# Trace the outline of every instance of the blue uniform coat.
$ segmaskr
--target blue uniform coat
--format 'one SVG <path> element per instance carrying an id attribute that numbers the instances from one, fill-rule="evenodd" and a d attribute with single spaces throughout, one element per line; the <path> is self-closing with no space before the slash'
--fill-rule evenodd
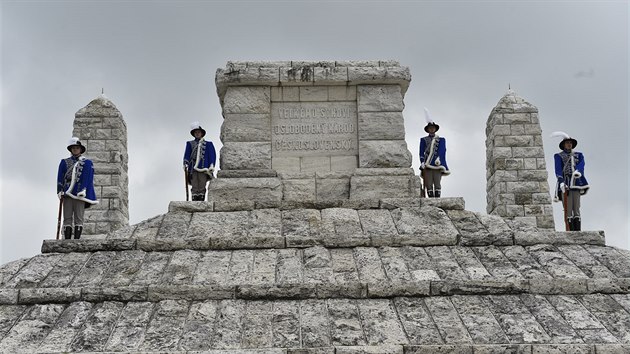
<path id="1" fill-rule="evenodd" d="M 98 203 L 95 192 L 93 182 L 94 173 L 92 161 L 82 156 L 78 157 L 73 156 L 61 160 L 58 170 L 57 183 L 57 193 L 62 192 L 64 196 L 70 197 L 74 199 L 81 200 L 87 203 L 86 207 L 90 205 Z"/>
<path id="2" fill-rule="evenodd" d="M 557 185 L 557 191 L 558 195 L 562 194 L 560 187 L 560 183 L 563 183 L 572 190 L 579 190 L 582 195 L 587 193 L 587 192 L 590 187 L 585 177 L 584 170 L 585 164 L 584 155 L 580 152 L 572 151 L 573 159 L 571 159 L 571 152 L 563 151 L 554 155 L 555 173 L 558 182 Z M 577 176 L 573 173 L 576 171 L 578 172 Z"/>
<path id="3" fill-rule="evenodd" d="M 428 136 L 421 138 L 420 143 L 420 161 L 425 164 L 425 168 L 440 170 L 443 175 L 450 175 L 446 159 L 446 138 L 435 135 L 434 137 Z M 435 140 L 435 144 L 431 143 Z"/>
<path id="4" fill-rule="evenodd" d="M 186 144 L 185 152 L 183 160 L 184 165 L 187 169 L 190 178 L 192 171 L 203 172 L 212 175 L 216 161 L 216 154 L 214 146 L 211 141 L 206 141 L 202 138 L 189 141 Z"/>

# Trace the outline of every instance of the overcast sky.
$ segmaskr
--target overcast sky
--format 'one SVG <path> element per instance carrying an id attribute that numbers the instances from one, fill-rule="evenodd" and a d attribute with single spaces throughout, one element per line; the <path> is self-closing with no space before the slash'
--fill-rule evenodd
<path id="1" fill-rule="evenodd" d="M 465 197 L 467 210 L 486 212 L 485 129 L 488 114 L 511 85 L 515 92 L 539 109 L 550 180 L 553 184 L 553 157 L 559 141 L 548 137 L 552 131 L 563 130 L 577 139 L 586 159 L 586 174 L 592 189 L 582 200 L 583 230 L 606 230 L 607 244 L 629 249 L 628 226 L 628 1 L 317 1 L 1 1 L 2 50 L 1 199 L 0 264 L 38 254 L 43 239 L 53 238 L 58 206 L 55 183 L 58 161 L 66 156 L 75 112 L 99 95 L 102 87 L 124 116 L 128 129 L 130 220 L 132 224 L 166 212 L 169 201 L 185 199 L 181 178 L 181 160 L 190 122 L 199 120 L 219 149 L 222 118 L 214 80 L 215 70 L 230 60 L 396 60 L 411 69 L 412 81 L 405 97 L 405 136 L 418 173 L 418 140 L 424 133 L 423 107 L 428 107 L 448 142 L 447 160 L 453 174 L 443 180 L 443 195 Z M 554 203 L 556 226 L 562 227 L 560 203 Z"/>

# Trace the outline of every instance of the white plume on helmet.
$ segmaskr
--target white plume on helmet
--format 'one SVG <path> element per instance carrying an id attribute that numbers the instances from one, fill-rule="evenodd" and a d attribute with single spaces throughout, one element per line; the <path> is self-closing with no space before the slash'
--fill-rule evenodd
<path id="1" fill-rule="evenodd" d="M 200 128 L 200 123 L 197 121 L 193 122 L 192 122 L 190 126 L 191 128 L 191 130 L 198 129 Z"/>
<path id="2" fill-rule="evenodd" d="M 567 133 L 560 131 L 555 131 L 554 133 L 553 131 L 550 137 L 560 137 L 564 139 L 569 139 L 570 137 Z"/>
<path id="3" fill-rule="evenodd" d="M 77 137 L 72 137 L 68 142 L 69 147 L 71 145 L 77 145 L 77 142 L 79 142 L 79 138 Z"/>
<path id="4" fill-rule="evenodd" d="M 426 107 L 424 107 L 425 117 L 425 119 L 428 124 L 433 123 L 434 123 L 434 122 L 431 118 L 429 111 Z"/>

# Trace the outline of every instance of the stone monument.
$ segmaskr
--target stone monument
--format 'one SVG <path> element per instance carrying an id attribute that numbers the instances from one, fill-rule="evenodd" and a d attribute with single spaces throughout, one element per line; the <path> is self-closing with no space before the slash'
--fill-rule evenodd
<path id="1" fill-rule="evenodd" d="M 223 110 L 224 121 L 221 133 L 223 144 L 220 155 L 221 169 L 208 194 L 218 203 L 219 208 L 229 208 L 228 201 L 269 206 L 294 205 L 312 206 L 319 205 L 337 206 L 362 199 L 377 199 L 381 197 L 418 197 L 417 180 L 411 168 L 412 157 L 406 146 L 402 111 L 404 107 L 403 99 L 411 78 L 408 69 L 393 61 L 335 61 L 325 62 L 282 61 L 278 62 L 229 62 L 225 69 L 218 69 L 216 76 L 217 89 Z"/>
<path id="2" fill-rule="evenodd" d="M 510 89 L 500 100 L 488 117 L 486 129 L 487 213 L 523 222 L 532 226 L 550 229 L 554 228 L 553 212 L 548 182 L 548 172 L 546 168 L 543 146 L 542 132 L 539 121 L 537 108 L 517 95 Z"/>
<path id="3" fill-rule="evenodd" d="M 73 136 L 79 137 L 86 146 L 86 156 L 94 162 L 94 187 L 99 203 L 85 210 L 83 235 L 106 234 L 129 224 L 128 199 L 128 165 L 127 142 L 127 127 L 122 115 L 113 102 L 102 94 L 75 113 Z"/>
<path id="4" fill-rule="evenodd" d="M 41 255 L 0 266 L 0 352 L 200 352 L 214 354 L 320 354 L 521 353 L 630 353 L 630 252 L 606 246 L 603 231 L 559 232 L 530 225 L 524 229 L 500 216 L 467 211 L 462 198 L 417 198 L 408 185 L 414 183 L 402 146 L 401 101 L 409 76 L 394 84 L 406 70 L 390 62 L 336 62 L 327 66 L 249 62 L 228 64 L 230 76 L 219 70 L 218 87 L 224 110 L 222 171 L 212 187 L 222 195 L 209 202 L 171 202 L 167 213 L 98 237 L 75 240 L 44 240 Z M 366 128 L 384 120 L 399 127 L 392 136 Z M 333 182 L 346 187 L 320 194 L 320 178 L 331 190 Z M 345 92 L 343 101 L 330 101 L 332 92 Z M 306 67 L 284 76 L 282 67 Z M 315 94 L 317 104 L 297 100 Z M 404 191 L 385 196 L 396 185 Z M 318 86 L 294 83 L 319 80 Z M 363 154 L 380 147 L 384 154 Z M 322 88 L 324 80 L 340 84 Z M 302 111 L 314 119 L 303 122 Z M 356 73 L 370 73 L 359 81 Z M 383 103 L 395 96 L 395 104 Z M 341 84 L 344 79 L 357 85 Z"/>

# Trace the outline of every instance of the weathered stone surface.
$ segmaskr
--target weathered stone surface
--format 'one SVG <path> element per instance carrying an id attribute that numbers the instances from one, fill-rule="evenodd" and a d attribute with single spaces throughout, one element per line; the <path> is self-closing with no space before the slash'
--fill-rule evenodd
<path id="1" fill-rule="evenodd" d="M 214 202 L 208 201 L 200 201 L 202 202 L 196 201 L 195 202 L 189 201 L 171 201 L 168 207 L 168 211 L 172 213 L 177 212 L 185 212 L 189 213 L 200 212 L 209 212 L 213 211 Z"/>
<path id="2" fill-rule="evenodd" d="M 378 200 L 384 197 L 403 198 L 408 198 L 414 196 L 412 185 L 413 179 L 409 176 L 359 176 L 355 175 L 350 180 L 350 199 L 363 200 L 371 200 L 376 202 L 378 208 Z"/>
<path id="3" fill-rule="evenodd" d="M 271 160 L 271 143 L 265 142 L 226 142 L 221 149 L 220 154 L 220 163 L 222 169 L 233 170 L 272 169 Z"/>
<path id="4" fill-rule="evenodd" d="M 359 142 L 359 168 L 406 168 L 411 166 L 412 157 L 410 152 L 408 151 L 406 142 L 403 140 L 363 140 Z"/>
<path id="5" fill-rule="evenodd" d="M 427 246 L 432 245 L 456 245 L 458 232 L 452 224 L 446 213 L 441 209 L 433 207 L 422 207 L 420 208 L 402 208 L 393 210 L 391 214 L 399 234 L 395 238 L 395 242 L 401 245 Z"/>
<path id="6" fill-rule="evenodd" d="M 223 201 L 252 201 L 259 203 L 271 204 L 276 203 L 279 205 L 282 198 L 282 186 L 281 181 L 277 178 L 231 178 L 229 179 L 216 179 L 209 184 L 209 195 L 215 202 L 215 210 L 218 202 Z"/>
<path id="7" fill-rule="evenodd" d="M 404 107 L 400 86 L 396 85 L 359 85 L 357 88 L 357 92 L 358 112 L 401 112 Z"/>
<path id="8" fill-rule="evenodd" d="M 358 114 L 359 134 L 359 140 L 404 140 L 405 136 L 404 124 L 402 112 L 364 112 Z"/>
<path id="9" fill-rule="evenodd" d="M 223 110 L 224 114 L 244 114 L 251 113 L 255 114 L 266 113 L 270 113 L 270 88 L 265 86 L 253 87 L 244 86 L 242 87 L 229 87 L 223 99 Z"/>

